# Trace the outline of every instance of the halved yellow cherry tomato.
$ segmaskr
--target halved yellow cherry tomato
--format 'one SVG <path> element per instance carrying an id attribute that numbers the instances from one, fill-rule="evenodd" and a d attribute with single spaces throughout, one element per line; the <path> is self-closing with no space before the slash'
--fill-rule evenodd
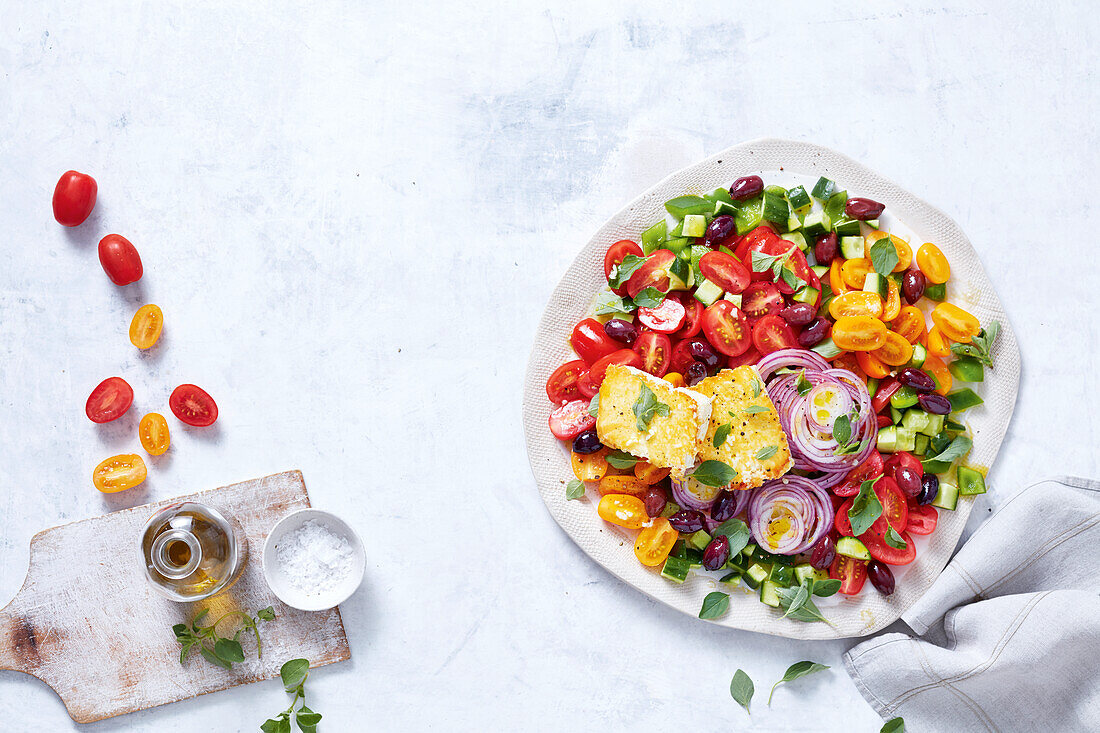
<path id="1" fill-rule="evenodd" d="M 881 318 L 885 323 L 893 320 L 899 315 L 901 308 L 901 299 L 899 287 L 893 278 L 887 278 L 888 290 L 888 296 L 883 308 L 883 312 Z"/>
<path id="2" fill-rule="evenodd" d="M 138 309 L 133 318 L 129 328 L 129 339 L 134 346 L 140 349 L 147 349 L 155 345 L 161 334 L 164 321 L 163 314 L 160 308 L 154 304 L 147 304 Z"/>
<path id="3" fill-rule="evenodd" d="M 678 533 L 665 517 L 657 517 L 650 526 L 643 529 L 637 536 L 634 549 L 637 558 L 644 565 L 651 567 L 659 565 L 666 559 L 678 538 Z"/>
<path id="4" fill-rule="evenodd" d="M 115 493 L 135 487 L 144 481 L 147 476 L 147 468 L 140 455 L 132 454 L 120 454 L 107 459 L 98 464 L 93 473 L 93 484 L 100 491 L 104 493 Z"/>
<path id="5" fill-rule="evenodd" d="M 643 501 L 634 495 L 617 494 L 607 494 L 602 497 L 597 508 L 598 515 L 605 521 L 630 529 L 638 529 L 649 520 Z"/>
<path id="6" fill-rule="evenodd" d="M 671 469 L 658 467 L 646 461 L 639 461 L 634 467 L 634 473 L 638 480 L 648 486 L 652 485 L 662 480 L 669 475 Z"/>
<path id="7" fill-rule="evenodd" d="M 606 458 L 610 450 L 605 447 L 594 453 L 588 454 L 571 453 L 571 463 L 576 478 L 582 481 L 596 481 L 601 479 L 607 474 L 609 465 Z"/>
<path id="8" fill-rule="evenodd" d="M 835 257 L 831 264 L 829 271 L 829 283 L 834 295 L 839 295 L 847 291 L 848 289 L 844 282 L 842 275 L 842 268 L 844 261 L 841 257 Z"/>
<path id="9" fill-rule="evenodd" d="M 924 331 L 925 321 L 923 313 L 914 306 L 906 305 L 900 309 L 898 316 L 890 322 L 891 329 L 903 337 L 912 344 L 917 343 Z"/>
<path id="10" fill-rule="evenodd" d="M 927 343 L 927 347 L 930 354 L 939 357 L 945 357 L 950 355 L 950 343 L 945 338 L 937 326 L 933 326 L 928 332 Z"/>
<path id="11" fill-rule="evenodd" d="M 834 325 L 832 331 L 832 339 L 837 347 L 849 351 L 872 351 L 881 347 L 885 344 L 887 331 L 886 325 L 877 319 L 866 316 L 840 317 Z"/>
<path id="12" fill-rule="evenodd" d="M 641 496 L 645 494 L 649 486 L 634 475 L 606 475 L 601 479 L 598 487 L 599 491 L 602 495 L 622 495 Z"/>
<path id="13" fill-rule="evenodd" d="M 829 302 L 829 314 L 834 320 L 847 316 L 869 316 L 873 318 L 879 318 L 883 311 L 883 301 L 876 293 L 854 290 L 838 295 Z"/>
<path id="14" fill-rule="evenodd" d="M 682 374 L 675 372 L 670 372 L 665 374 L 663 378 L 675 387 L 685 387 L 685 381 Z"/>
<path id="15" fill-rule="evenodd" d="M 939 358 L 931 354 L 928 355 L 922 368 L 934 377 L 939 386 L 934 391 L 944 396 L 951 390 L 953 382 L 953 377 L 944 362 Z"/>
<path id="16" fill-rule="evenodd" d="M 846 260 L 841 267 L 841 275 L 845 284 L 848 289 L 861 290 L 864 286 L 866 275 L 874 272 L 873 266 L 870 260 L 865 258 Z"/>
<path id="17" fill-rule="evenodd" d="M 900 335 L 888 330 L 885 344 L 873 352 L 874 356 L 883 363 L 890 366 L 900 366 L 908 362 L 912 357 L 913 348 L 909 341 Z"/>
<path id="18" fill-rule="evenodd" d="M 951 303 L 941 303 L 934 308 L 931 314 L 932 319 L 943 335 L 957 342 L 964 343 L 969 343 L 973 337 L 981 331 L 981 325 L 977 318 L 963 309 Z"/>
<path id="19" fill-rule="evenodd" d="M 874 355 L 876 352 L 855 352 L 856 359 L 863 372 L 869 377 L 876 379 L 882 379 L 890 375 L 890 369 L 881 360 Z"/>
<path id="20" fill-rule="evenodd" d="M 836 368 L 845 369 L 851 372 L 861 379 L 865 385 L 867 382 L 867 376 L 860 365 L 857 356 L 857 352 L 845 352 L 831 360 L 831 367 Z"/>
<path id="21" fill-rule="evenodd" d="M 871 248 L 875 242 L 888 236 L 893 244 L 899 260 L 891 272 L 903 272 L 912 264 L 913 253 L 911 248 L 906 241 L 899 237 L 882 231 L 873 231 L 865 237 L 865 257 L 870 259 L 870 254 Z"/>
<path id="22" fill-rule="evenodd" d="M 950 277 L 950 264 L 940 249 L 934 243 L 925 243 L 918 250 L 916 256 L 917 266 L 928 281 L 933 284 L 941 284 L 947 282 Z"/>
<path id="23" fill-rule="evenodd" d="M 141 418 L 138 428 L 139 439 L 143 448 L 152 456 L 159 456 L 166 452 L 170 444 L 170 433 L 166 419 L 158 413 L 148 413 Z"/>

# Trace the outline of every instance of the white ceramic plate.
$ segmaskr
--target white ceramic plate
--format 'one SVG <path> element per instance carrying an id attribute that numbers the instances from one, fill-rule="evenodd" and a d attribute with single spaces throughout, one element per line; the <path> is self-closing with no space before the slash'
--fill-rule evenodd
<path id="1" fill-rule="evenodd" d="M 337 606 L 351 596 L 361 583 L 365 568 L 365 554 L 361 541 L 355 533 L 342 519 L 328 512 L 310 508 L 306 508 L 287 514 L 275 524 L 264 543 L 262 554 L 262 566 L 266 582 L 276 596 L 284 603 L 299 610 L 310 611 L 324 610 Z M 288 535 L 310 520 L 315 522 L 348 541 L 352 549 L 352 569 L 342 581 L 329 590 L 322 592 L 311 589 L 303 590 L 290 581 L 278 560 L 277 552 L 280 545 Z"/>
<path id="2" fill-rule="evenodd" d="M 716 583 L 717 574 L 694 573 L 680 586 L 638 563 L 632 551 L 634 533 L 603 522 L 595 513 L 596 492 L 581 500 L 566 501 L 565 486 L 573 477 L 567 447 L 550 434 L 547 423 L 552 407 L 545 394 L 545 381 L 556 367 L 575 357 L 567 342 L 573 326 L 587 313 L 596 293 L 606 285 L 601 261 L 609 245 L 622 238 L 638 240 L 641 232 L 664 215 L 663 202 L 683 193 L 701 194 L 750 174 L 762 175 L 766 183 L 792 186 L 801 182 L 809 189 L 820 175 L 830 178 L 851 195 L 868 197 L 886 204 L 883 227 L 896 234 L 911 235 L 914 248 L 927 240 L 938 244 L 952 264 L 952 277 L 948 285 L 948 299 L 975 314 L 983 324 L 998 319 L 1003 327 L 993 352 L 995 368 L 986 371 L 986 382 L 973 386 L 986 403 L 965 413 L 975 441 L 969 463 L 988 466 L 993 462 L 1012 416 L 1019 384 L 1020 356 L 1013 330 L 974 249 L 959 226 L 939 210 L 852 159 L 822 146 L 779 139 L 762 139 L 740 144 L 673 174 L 651 188 L 608 220 L 579 254 L 552 295 L 537 332 L 527 371 L 524 398 L 524 426 L 529 458 L 541 496 L 555 520 L 590 557 L 624 581 L 657 600 L 695 617 L 707 592 L 729 589 Z M 919 543 L 917 560 L 897 575 L 897 591 L 885 598 L 869 586 L 860 596 L 823 599 L 817 604 L 835 626 L 780 619 L 780 613 L 758 601 L 755 592 L 743 587 L 732 591 L 730 609 L 724 616 L 708 623 L 796 638 L 841 638 L 871 634 L 896 620 L 931 585 L 951 556 L 974 502 L 982 498 L 961 497 L 956 511 L 940 511 L 937 532 Z"/>

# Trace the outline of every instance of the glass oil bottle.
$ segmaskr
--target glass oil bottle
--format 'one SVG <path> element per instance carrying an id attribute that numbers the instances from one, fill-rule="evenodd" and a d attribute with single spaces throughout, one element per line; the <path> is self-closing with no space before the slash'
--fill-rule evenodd
<path id="1" fill-rule="evenodd" d="M 141 544 L 145 575 L 156 589 L 174 601 L 187 602 L 208 598 L 226 589 L 236 581 L 244 565 L 245 547 L 239 530 L 217 510 L 197 502 L 183 502 L 166 506 L 154 514 L 146 524 L 142 535 Z"/>

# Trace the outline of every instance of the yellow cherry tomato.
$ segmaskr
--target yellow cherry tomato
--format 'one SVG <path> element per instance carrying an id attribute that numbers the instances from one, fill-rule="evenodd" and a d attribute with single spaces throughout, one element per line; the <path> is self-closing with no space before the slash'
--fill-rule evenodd
<path id="1" fill-rule="evenodd" d="M 158 413 L 148 413 L 141 418 L 138 428 L 139 439 L 143 448 L 152 456 L 158 456 L 163 454 L 168 450 L 170 443 L 170 433 L 166 419 Z"/>
<path id="2" fill-rule="evenodd" d="M 600 480 L 598 488 L 601 495 L 610 495 L 614 494 L 621 495 L 643 496 L 650 486 L 634 475 L 607 475 Z"/>
<path id="3" fill-rule="evenodd" d="M 594 453 L 588 454 L 571 453 L 571 463 L 576 478 L 582 481 L 597 481 L 601 479 L 607 474 L 609 466 L 606 457 L 610 450 L 605 447 Z"/>
<path id="4" fill-rule="evenodd" d="M 865 237 L 865 257 L 870 259 L 870 254 L 871 248 L 875 242 L 888 236 L 893 244 L 898 257 L 898 262 L 891 272 L 903 272 L 912 264 L 913 253 L 911 248 L 906 241 L 899 237 L 882 231 L 873 231 Z"/>
<path id="5" fill-rule="evenodd" d="M 852 316 L 839 318 L 834 325 L 832 331 L 832 339 L 838 348 L 848 351 L 872 351 L 881 347 L 885 344 L 887 331 L 886 325 L 877 319 L 867 316 Z"/>
<path id="6" fill-rule="evenodd" d="M 927 343 L 927 347 L 930 354 L 939 357 L 946 357 L 950 355 L 950 343 L 943 335 L 937 326 L 933 326 L 928 332 Z"/>
<path id="7" fill-rule="evenodd" d="M 835 295 L 839 295 L 847 291 L 848 289 L 844 282 L 842 275 L 842 268 L 844 261 L 841 257 L 835 257 L 831 264 L 829 271 L 829 283 L 832 290 Z M 863 288 L 861 283 L 860 288 Z"/>
<path id="8" fill-rule="evenodd" d="M 890 369 L 880 359 L 875 356 L 877 352 L 856 352 L 856 359 L 862 371 L 869 377 L 876 379 L 882 379 L 890 375 Z"/>
<path id="9" fill-rule="evenodd" d="M 654 466 L 646 461 L 639 461 L 634 467 L 634 473 L 638 480 L 647 486 L 652 485 L 662 480 L 669 475 L 671 469 Z"/>
<path id="10" fill-rule="evenodd" d="M 893 278 L 887 278 L 888 290 L 888 296 L 883 308 L 883 312 L 881 318 L 884 322 L 892 321 L 900 314 L 901 306 L 901 297 L 899 287 Z"/>
<path id="11" fill-rule="evenodd" d="M 643 501 L 638 497 L 625 494 L 609 493 L 602 497 L 597 508 L 598 515 L 606 521 L 630 529 L 638 529 L 649 520 Z"/>
<path id="12" fill-rule="evenodd" d="M 104 493 L 115 493 L 135 487 L 144 481 L 147 476 L 146 466 L 140 455 L 132 454 L 120 454 L 107 459 L 98 464 L 93 473 L 93 484 L 100 491 Z"/>
<path id="13" fill-rule="evenodd" d="M 949 370 L 943 361 L 936 356 L 930 354 L 926 359 L 922 369 L 932 375 L 935 379 L 938 385 L 934 391 L 942 395 L 947 395 L 951 389 L 953 384 L 953 378 Z"/>
<path id="14" fill-rule="evenodd" d="M 934 243 L 924 243 L 917 252 L 916 259 L 918 267 L 928 281 L 933 284 L 941 284 L 947 282 L 950 277 L 950 265 L 947 259 L 940 249 Z"/>
<path id="15" fill-rule="evenodd" d="M 897 317 L 891 321 L 890 328 L 912 344 L 917 343 L 924 331 L 925 325 L 924 315 L 917 307 L 908 305 L 901 308 Z"/>
<path id="16" fill-rule="evenodd" d="M 902 336 L 892 331 L 887 331 L 885 345 L 871 353 L 881 362 L 890 366 L 900 366 L 906 363 L 912 358 L 913 348 L 911 343 Z"/>
<path id="17" fill-rule="evenodd" d="M 140 349 L 147 349 L 155 345 L 161 334 L 164 320 L 162 310 L 156 304 L 147 304 L 138 309 L 133 318 L 129 330 L 129 339 L 134 346 Z"/>
<path id="18" fill-rule="evenodd" d="M 634 548 L 636 556 L 642 564 L 651 567 L 659 565 L 666 559 L 678 538 L 678 533 L 670 524 L 666 518 L 658 517 L 650 526 L 645 528 L 638 534 Z"/>
<path id="19" fill-rule="evenodd" d="M 670 372 L 664 375 L 664 379 L 670 383 L 675 387 L 685 387 L 685 381 L 682 374 L 675 372 Z"/>
<path id="20" fill-rule="evenodd" d="M 873 266 L 870 260 L 865 258 L 846 260 L 841 267 L 841 275 L 844 282 L 848 289 L 857 290 L 861 290 L 864 286 L 866 275 L 874 272 Z"/>
<path id="21" fill-rule="evenodd" d="M 931 314 L 932 319 L 942 334 L 956 342 L 969 343 L 973 337 L 981 331 L 981 325 L 977 318 L 963 309 L 951 303 L 941 303 L 934 308 Z"/>
<path id="22" fill-rule="evenodd" d="M 883 301 L 876 293 L 854 290 L 834 297 L 829 304 L 829 314 L 834 320 L 847 316 L 867 316 L 878 319 L 883 314 Z"/>

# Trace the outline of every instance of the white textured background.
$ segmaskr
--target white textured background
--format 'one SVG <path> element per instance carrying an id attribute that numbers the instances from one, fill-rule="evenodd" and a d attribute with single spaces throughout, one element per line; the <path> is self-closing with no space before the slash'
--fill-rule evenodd
<path id="1" fill-rule="evenodd" d="M 369 557 L 365 586 L 342 608 L 354 660 L 315 672 L 309 690 L 326 730 L 510 729 L 877 730 L 880 723 L 839 668 L 793 684 L 765 708 L 765 689 L 791 662 L 808 658 L 836 666 L 848 642 L 799 642 L 715 628 L 660 607 L 589 562 L 552 521 L 533 487 L 520 432 L 520 386 L 534 328 L 554 283 L 600 222 L 663 175 L 738 141 L 766 135 L 806 139 L 844 151 L 941 208 L 960 223 L 980 252 L 1016 327 L 1025 364 L 1019 407 L 991 479 L 989 507 L 1027 480 L 1049 473 L 1097 474 L 1096 265 L 1092 242 L 1098 229 L 1097 16 L 1086 4 L 1010 2 L 922 7 L 851 1 L 835 12 L 821 3 L 575 3 L 546 8 L 515 3 L 271 3 L 263 10 L 225 8 L 221 2 L 86 4 L 0 0 L 0 217 L 5 248 L 0 287 L 0 598 L 12 595 L 23 581 L 28 538 L 41 527 L 294 467 L 303 469 L 315 506 L 339 512 L 361 531 Z M 141 490 L 105 499 L 89 485 L 93 465 L 111 453 L 137 450 L 136 420 L 184 380 L 207 387 L 222 409 L 216 430 L 185 431 L 170 417 L 175 442 Z M 252 730 L 287 704 L 278 684 L 267 682 L 89 726 L 86 730 Z M 0 673 L 4 728 L 46 732 L 73 727 L 53 692 L 20 673 Z M 53 223 L 48 201 L 58 175 L 69 167 L 93 173 L 101 186 L 97 211 L 85 226 L 70 232 Z M 115 230 L 139 247 L 147 272 L 140 284 L 115 289 L 98 266 L 94 243 Z M 96 427 L 82 415 L 86 395 L 103 377 L 118 374 L 135 386 L 136 405 L 119 423 Z M 132 313 L 143 301 L 161 304 L 168 324 L 157 351 L 139 356 L 124 335 Z M 751 721 L 729 698 L 728 680 L 742 666 L 760 688 Z"/>

